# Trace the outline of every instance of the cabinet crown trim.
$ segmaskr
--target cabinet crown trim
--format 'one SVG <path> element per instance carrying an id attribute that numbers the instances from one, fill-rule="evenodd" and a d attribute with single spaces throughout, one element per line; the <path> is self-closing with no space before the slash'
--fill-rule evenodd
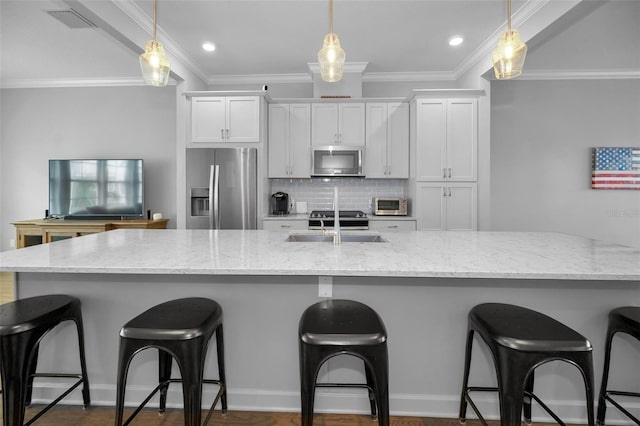
<path id="1" fill-rule="evenodd" d="M 486 92 L 481 89 L 414 89 L 410 98 L 412 100 L 422 98 L 429 98 L 431 97 L 444 98 L 478 97 L 486 96 Z"/>

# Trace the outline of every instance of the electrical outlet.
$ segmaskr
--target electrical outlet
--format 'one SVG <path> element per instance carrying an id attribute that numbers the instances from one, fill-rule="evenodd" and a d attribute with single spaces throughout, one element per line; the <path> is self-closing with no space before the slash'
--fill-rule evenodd
<path id="1" fill-rule="evenodd" d="M 9 247 L 11 248 L 15 248 L 15 239 L 10 239 L 9 243 Z"/>
<path id="2" fill-rule="evenodd" d="M 329 276 L 320 276 L 319 278 L 318 297 L 332 298 L 333 277 Z"/>

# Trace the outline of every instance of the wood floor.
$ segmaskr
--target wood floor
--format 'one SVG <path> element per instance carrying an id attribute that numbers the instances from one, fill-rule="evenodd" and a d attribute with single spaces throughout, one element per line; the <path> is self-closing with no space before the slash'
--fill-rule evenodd
<path id="1" fill-rule="evenodd" d="M 114 422 L 114 408 L 102 407 L 91 407 L 85 410 L 79 407 L 56 406 L 37 421 L 33 426 L 111 426 Z M 300 425 L 299 413 L 244 412 L 240 411 L 230 411 L 226 416 L 222 416 L 219 411 L 215 412 L 208 424 L 212 426 L 222 425 L 243 426 L 296 426 Z M 130 425 L 134 426 L 183 426 L 183 418 L 181 410 L 168 410 L 164 415 L 160 415 L 154 410 L 146 410 L 140 413 Z M 326 414 L 316 414 L 314 418 L 314 426 L 376 426 L 378 422 L 372 420 L 370 416 L 360 415 Z M 459 426 L 458 419 L 445 419 L 396 416 L 391 418 L 391 426 Z M 27 409 L 26 420 L 37 413 L 39 406 Z M 480 422 L 476 420 L 468 420 L 466 426 L 479 426 Z M 497 426 L 499 422 L 489 422 L 491 426 Z M 544 424 L 536 424 L 536 426 L 547 426 Z M 207 413 L 203 411 L 203 419 Z"/>

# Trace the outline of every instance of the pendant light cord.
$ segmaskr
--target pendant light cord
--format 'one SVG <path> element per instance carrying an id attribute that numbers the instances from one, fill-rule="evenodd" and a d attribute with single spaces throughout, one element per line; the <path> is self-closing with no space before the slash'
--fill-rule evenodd
<path id="1" fill-rule="evenodd" d="M 333 0 L 330 0 L 330 33 L 333 34 L 333 4 Z M 333 35 L 332 34 L 332 39 L 333 37 Z"/>
<path id="2" fill-rule="evenodd" d="M 153 0 L 153 18 L 154 22 L 153 33 L 153 40 L 156 41 L 157 39 L 157 0 Z"/>
<path id="3" fill-rule="evenodd" d="M 511 30 L 511 0 L 507 0 L 507 13 L 508 17 L 507 22 L 507 30 L 510 34 Z"/>

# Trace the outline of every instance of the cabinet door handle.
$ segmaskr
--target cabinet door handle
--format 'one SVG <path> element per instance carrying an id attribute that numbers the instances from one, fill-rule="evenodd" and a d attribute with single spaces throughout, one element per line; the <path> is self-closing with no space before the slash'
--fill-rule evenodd
<path id="1" fill-rule="evenodd" d="M 443 168 L 443 178 L 446 178 L 446 168 Z"/>
<path id="2" fill-rule="evenodd" d="M 387 226 L 387 228 L 392 229 L 398 228 L 398 225 L 391 225 Z"/>
<path id="3" fill-rule="evenodd" d="M 291 225 L 281 225 L 281 228 L 291 228 Z"/>
<path id="4" fill-rule="evenodd" d="M 449 186 L 448 191 L 448 196 L 451 197 L 451 190 Z"/>
<path id="5" fill-rule="evenodd" d="M 229 139 L 229 129 L 226 129 L 226 138 Z"/>
<path id="6" fill-rule="evenodd" d="M 225 138 L 224 133 L 224 129 L 221 129 L 221 139 L 224 140 Z"/>
<path id="7" fill-rule="evenodd" d="M 446 192 L 446 188 L 444 187 L 442 187 L 443 193 L 443 197 L 446 197 L 447 196 Z"/>
<path id="8" fill-rule="evenodd" d="M 448 177 L 450 178 L 452 177 L 451 168 L 448 168 Z"/>

